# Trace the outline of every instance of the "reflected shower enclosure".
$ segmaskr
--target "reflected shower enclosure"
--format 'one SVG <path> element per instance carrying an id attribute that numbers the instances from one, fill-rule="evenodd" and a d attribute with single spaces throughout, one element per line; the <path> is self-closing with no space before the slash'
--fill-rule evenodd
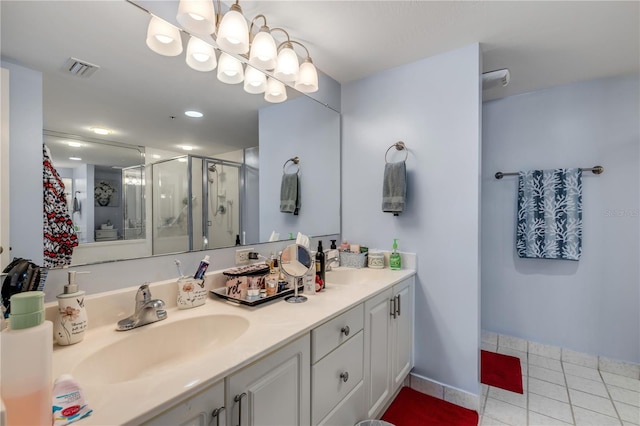
<path id="1" fill-rule="evenodd" d="M 152 188 L 153 212 L 153 255 L 181 252 L 189 250 L 202 250 L 233 246 L 241 234 L 241 227 L 242 164 L 218 159 L 194 156 L 185 156 L 152 164 L 153 184 Z"/>

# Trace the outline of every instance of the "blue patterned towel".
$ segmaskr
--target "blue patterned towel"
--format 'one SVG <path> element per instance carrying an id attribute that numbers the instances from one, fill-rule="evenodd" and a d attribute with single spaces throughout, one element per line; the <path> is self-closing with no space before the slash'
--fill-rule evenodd
<path id="1" fill-rule="evenodd" d="M 579 260 L 581 253 L 582 225 L 582 171 L 578 168 L 571 169 L 537 170 L 519 172 L 517 233 L 516 248 L 520 258 L 539 258 L 550 259 Z"/>

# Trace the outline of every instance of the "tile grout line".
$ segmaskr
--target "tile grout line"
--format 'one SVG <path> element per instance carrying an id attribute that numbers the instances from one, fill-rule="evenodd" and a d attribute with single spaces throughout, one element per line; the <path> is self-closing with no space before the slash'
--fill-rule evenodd
<path id="1" fill-rule="evenodd" d="M 564 366 L 564 362 L 562 360 L 562 350 L 561 353 L 560 357 L 561 357 L 560 363 L 562 370 L 564 380 L 565 384 L 565 388 L 567 395 L 570 410 L 573 422 L 573 425 L 576 425 L 577 423 L 574 411 L 574 407 L 572 402 L 571 401 L 571 396 L 569 391 L 569 387 Z"/>
<path id="2" fill-rule="evenodd" d="M 597 370 L 600 377 L 604 385 L 608 395 L 609 399 L 613 406 L 615 412 L 621 425 L 624 425 L 624 422 L 612 397 L 610 393 L 608 384 L 607 383 L 602 375 L 602 371 L 600 369 L 599 364 L 598 362 L 598 366 Z"/>

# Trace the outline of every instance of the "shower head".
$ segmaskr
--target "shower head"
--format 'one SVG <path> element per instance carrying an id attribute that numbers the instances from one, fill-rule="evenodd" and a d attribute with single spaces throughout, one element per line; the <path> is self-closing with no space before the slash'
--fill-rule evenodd
<path id="1" fill-rule="evenodd" d="M 208 171 L 212 172 L 216 172 L 217 171 L 216 169 L 216 165 L 214 164 L 212 164 L 208 166 Z"/>

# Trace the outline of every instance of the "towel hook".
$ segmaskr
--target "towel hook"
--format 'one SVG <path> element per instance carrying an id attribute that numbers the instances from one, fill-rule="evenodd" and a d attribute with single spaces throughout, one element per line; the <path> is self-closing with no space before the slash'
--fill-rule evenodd
<path id="1" fill-rule="evenodd" d="M 285 162 L 283 165 L 283 173 L 285 173 L 285 169 L 288 163 L 291 162 L 297 166 L 296 174 L 297 173 L 299 173 L 300 169 L 299 163 L 300 161 L 299 157 L 295 156 L 285 161 Z"/>
<path id="2" fill-rule="evenodd" d="M 387 156 L 390 150 L 395 147 L 397 151 L 401 151 L 404 150 L 405 152 L 405 159 L 402 161 L 406 161 L 408 157 L 408 150 L 406 147 L 405 143 L 401 141 L 398 141 L 390 146 L 387 150 L 385 154 L 385 163 L 388 163 Z"/>

